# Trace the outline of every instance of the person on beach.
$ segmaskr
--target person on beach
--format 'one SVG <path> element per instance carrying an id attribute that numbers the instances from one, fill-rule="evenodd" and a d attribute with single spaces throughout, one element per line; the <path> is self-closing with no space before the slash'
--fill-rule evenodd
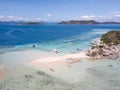
<path id="1" fill-rule="evenodd" d="M 76 51 L 78 52 L 82 50 L 81 48 L 77 48 Z"/>
<path id="2" fill-rule="evenodd" d="M 36 46 L 34 43 L 32 47 L 35 48 Z"/>
<path id="3" fill-rule="evenodd" d="M 73 50 L 71 50 L 70 53 L 77 53 Z"/>
<path id="4" fill-rule="evenodd" d="M 53 50 L 57 55 L 59 52 L 59 50 L 55 49 Z"/>

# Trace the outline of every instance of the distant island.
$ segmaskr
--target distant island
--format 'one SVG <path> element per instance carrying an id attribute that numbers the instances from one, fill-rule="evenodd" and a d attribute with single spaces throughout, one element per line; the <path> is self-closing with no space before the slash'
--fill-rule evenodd
<path id="1" fill-rule="evenodd" d="M 26 24 L 24 25 L 35 25 L 44 24 L 44 22 L 40 21 L 0 21 L 0 23 L 9 24 L 13 24 L 22 25 Z"/>
<path id="2" fill-rule="evenodd" d="M 98 22 L 94 20 L 72 20 L 68 21 L 62 21 L 57 24 L 120 24 L 120 22 Z"/>
<path id="3" fill-rule="evenodd" d="M 120 51 L 120 31 L 118 31 L 112 30 L 114 31 L 110 31 L 102 36 L 99 42 L 93 43 L 91 49 L 87 51 L 89 52 L 86 53 L 87 56 L 94 58 L 103 58 L 114 59 L 119 57 Z"/>
<path id="4" fill-rule="evenodd" d="M 31 24 L 29 25 L 34 24 L 43 24 L 43 22 L 27 22 L 24 24 Z"/>
<path id="5" fill-rule="evenodd" d="M 48 23 L 46 24 L 51 23 L 64 24 L 86 24 L 90 25 L 95 24 L 120 24 L 120 22 L 111 22 L 113 21 L 109 22 L 100 22 L 93 20 L 71 20 L 69 21 L 54 22 L 50 22 L 38 21 L 0 21 L 0 23 L 5 24 L 10 24 L 23 25 L 38 25 L 45 24 Z"/>

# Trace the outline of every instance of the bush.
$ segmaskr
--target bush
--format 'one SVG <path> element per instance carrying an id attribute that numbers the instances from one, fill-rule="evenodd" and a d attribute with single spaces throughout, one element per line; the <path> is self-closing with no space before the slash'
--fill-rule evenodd
<path id="1" fill-rule="evenodd" d="M 94 58 L 97 54 L 97 52 L 93 51 L 92 54 L 92 55 Z"/>
<path id="2" fill-rule="evenodd" d="M 103 35 L 101 39 L 102 42 L 110 46 L 112 45 L 116 45 L 120 44 L 120 31 L 109 31 L 109 32 Z"/>

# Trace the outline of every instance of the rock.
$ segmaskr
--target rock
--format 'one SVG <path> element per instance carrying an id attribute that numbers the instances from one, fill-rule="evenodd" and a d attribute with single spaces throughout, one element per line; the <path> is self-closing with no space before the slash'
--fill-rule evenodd
<path id="1" fill-rule="evenodd" d="M 101 40 L 98 44 L 97 42 L 95 46 L 95 43 L 94 46 L 92 46 L 90 50 L 87 51 L 86 55 L 93 58 L 104 58 L 115 59 L 119 57 L 120 49 L 120 31 L 111 31 L 105 34 L 101 37 Z"/>

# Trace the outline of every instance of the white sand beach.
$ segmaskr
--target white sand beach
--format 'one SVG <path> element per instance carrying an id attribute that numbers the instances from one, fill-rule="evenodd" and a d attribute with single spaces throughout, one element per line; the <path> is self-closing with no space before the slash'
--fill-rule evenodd
<path id="1" fill-rule="evenodd" d="M 120 60 L 88 60 L 89 57 L 85 56 L 85 52 L 82 52 L 74 54 L 56 54 L 53 52 L 47 52 L 36 50 L 26 50 L 24 51 L 20 51 L 8 52 L 0 55 L 0 60 L 2 68 L 0 75 L 2 75 L 2 80 L 0 80 L 0 90 L 27 90 L 114 90 L 119 90 L 120 88 L 120 68 Z"/>
<path id="2" fill-rule="evenodd" d="M 82 75 L 86 72 L 85 71 L 84 69 L 90 66 L 87 66 L 87 62 L 85 66 L 85 64 L 86 60 L 84 60 L 90 58 L 84 54 L 86 53 L 84 52 L 79 52 L 81 53 L 72 54 L 64 55 L 54 56 L 50 57 L 52 56 L 41 58 L 36 60 L 32 60 L 28 62 L 28 66 L 29 65 L 34 68 L 39 69 L 46 73 L 60 78 L 69 82 L 72 81 L 74 81 L 71 83 L 78 81 L 78 79 L 81 75 L 81 77 L 85 75 Z M 81 72 L 76 71 L 78 70 L 79 67 L 81 69 L 79 69 L 80 71 Z"/>

